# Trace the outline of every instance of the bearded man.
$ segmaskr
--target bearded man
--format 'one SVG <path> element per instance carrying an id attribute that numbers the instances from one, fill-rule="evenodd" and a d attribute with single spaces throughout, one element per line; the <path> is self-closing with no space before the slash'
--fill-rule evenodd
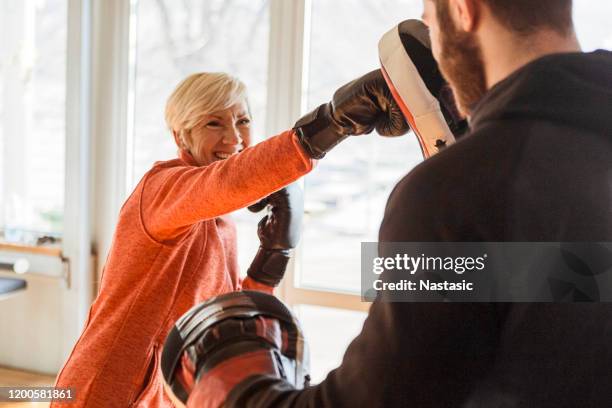
<path id="1" fill-rule="evenodd" d="M 429 27 L 433 54 L 454 92 L 460 111 L 469 118 L 469 133 L 421 164 L 399 182 L 389 199 L 380 233 L 380 242 L 612 241 L 612 52 L 582 53 L 572 23 L 572 0 L 424 0 L 424 21 Z M 612 406 L 612 305 L 604 303 L 392 303 L 379 299 L 373 303 L 361 333 L 350 345 L 339 368 L 332 371 L 322 383 L 300 390 L 271 373 L 263 373 L 240 366 L 244 380 L 230 391 L 224 406 L 235 407 L 607 407 Z"/>

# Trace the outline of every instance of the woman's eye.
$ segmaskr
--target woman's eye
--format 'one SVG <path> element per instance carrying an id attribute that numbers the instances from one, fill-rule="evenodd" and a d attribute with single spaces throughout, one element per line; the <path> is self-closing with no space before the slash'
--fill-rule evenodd
<path id="1" fill-rule="evenodd" d="M 251 123 L 250 119 L 246 118 L 242 119 L 241 118 L 238 122 L 238 125 L 247 125 Z"/>
<path id="2" fill-rule="evenodd" d="M 216 128 L 221 126 L 221 123 L 216 121 L 211 121 L 206 124 L 207 127 L 211 127 Z"/>

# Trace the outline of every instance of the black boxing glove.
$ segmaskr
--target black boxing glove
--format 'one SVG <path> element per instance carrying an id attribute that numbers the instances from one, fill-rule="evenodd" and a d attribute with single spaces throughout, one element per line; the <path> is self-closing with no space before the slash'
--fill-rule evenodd
<path id="1" fill-rule="evenodd" d="M 254 281 L 273 287 L 277 286 L 283 277 L 288 263 L 301 235 L 303 208 L 303 197 L 300 187 L 296 184 L 291 184 L 267 197 L 255 204 L 247 208 L 251 211 L 258 212 L 267 207 L 269 213 L 258 223 L 258 235 L 260 242 L 260 246 L 256 255 L 247 271 L 247 275 Z"/>
<path id="2" fill-rule="evenodd" d="M 295 124 L 294 129 L 301 144 L 309 156 L 315 159 L 323 158 L 327 152 L 350 135 L 360 135 L 367 134 L 376 129 L 378 133 L 384 136 L 399 136 L 405 134 L 410 129 L 400 109 L 394 99 L 384 79 L 380 70 L 375 70 L 343 86 L 335 92 L 331 102 L 322 105 L 302 118 Z"/>

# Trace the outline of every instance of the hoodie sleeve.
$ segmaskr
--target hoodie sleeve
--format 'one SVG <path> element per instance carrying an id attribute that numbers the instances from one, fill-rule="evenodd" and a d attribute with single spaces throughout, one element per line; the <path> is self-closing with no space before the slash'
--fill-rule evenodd
<path id="1" fill-rule="evenodd" d="M 223 161 L 217 161 L 207 166 L 200 167 L 187 165 L 155 168 L 144 177 L 142 186 L 141 209 L 143 223 L 148 234 L 157 241 L 172 240 L 188 230 L 191 225 L 203 220 L 212 219 L 250 205 L 273 192 L 298 179 L 312 170 L 314 162 L 301 148 L 293 131 L 287 131 L 245 150 Z"/>

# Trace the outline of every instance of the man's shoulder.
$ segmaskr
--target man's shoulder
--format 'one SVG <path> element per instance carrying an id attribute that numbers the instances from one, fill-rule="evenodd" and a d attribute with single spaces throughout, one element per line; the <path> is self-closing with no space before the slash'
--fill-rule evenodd
<path id="1" fill-rule="evenodd" d="M 521 144 L 521 138 L 516 136 L 516 132 L 509 132 L 503 123 L 495 122 L 487 125 L 465 136 L 456 143 L 421 163 L 401 179 L 395 190 L 402 191 L 420 191 L 429 190 L 431 194 L 437 193 L 446 195 L 456 190 L 452 186 L 461 186 L 461 194 L 465 194 L 467 188 L 479 188 L 496 178 L 503 176 L 499 173 L 505 170 L 503 163 L 511 160 L 520 154 Z"/>
<path id="2" fill-rule="evenodd" d="M 417 166 L 400 180 L 389 197 L 379 239 L 388 242 L 480 239 L 476 232 L 498 227 L 487 227 L 504 206 L 508 192 L 508 166 L 504 164 L 512 160 L 511 156 L 521 149 L 514 147 L 500 147 L 499 135 L 505 140 L 503 126 L 496 124 L 472 133 L 446 149 Z M 517 140 L 501 142 L 513 146 Z M 483 228 L 476 227 L 482 224 Z"/>

